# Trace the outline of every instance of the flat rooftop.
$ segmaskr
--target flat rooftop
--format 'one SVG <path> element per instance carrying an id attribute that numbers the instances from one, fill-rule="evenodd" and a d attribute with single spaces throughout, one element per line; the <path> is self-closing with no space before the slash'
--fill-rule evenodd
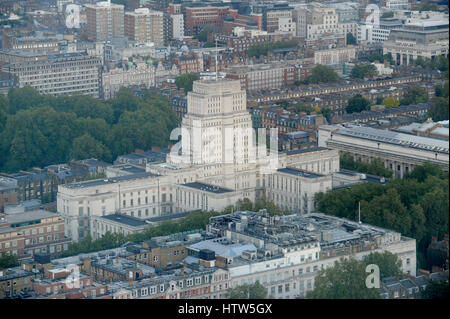
<path id="1" fill-rule="evenodd" d="M 29 222 L 46 218 L 58 217 L 58 215 L 44 210 L 31 210 L 33 211 L 29 211 L 22 213 L 7 214 L 5 217 L 7 223 L 16 224 L 20 223 Z"/>
<path id="2" fill-rule="evenodd" d="M 103 216 L 101 218 L 103 219 L 112 221 L 134 227 L 139 227 L 149 225 L 144 221 L 139 219 L 124 215 L 118 214 L 113 214 L 109 215 Z"/>
<path id="3" fill-rule="evenodd" d="M 294 150 L 288 151 L 285 153 L 289 156 L 293 156 L 302 154 L 319 152 L 326 151 L 330 150 L 330 149 L 323 147 L 313 147 L 311 148 L 299 150 Z"/>
<path id="4" fill-rule="evenodd" d="M 279 169 L 276 171 L 289 174 L 303 177 L 308 178 L 315 178 L 324 177 L 325 175 L 318 174 L 303 170 L 292 168 L 281 168 L 283 169 Z"/>
<path id="5" fill-rule="evenodd" d="M 219 194 L 232 192 L 234 190 L 224 188 L 217 186 L 203 183 L 199 182 L 193 182 L 191 183 L 183 184 L 183 186 L 187 186 L 188 187 L 193 188 L 212 193 Z"/>
<path id="6" fill-rule="evenodd" d="M 336 134 L 357 138 L 371 140 L 384 143 L 394 144 L 399 146 L 419 149 L 448 154 L 449 152 L 449 142 L 437 139 L 412 135 L 391 131 L 372 128 L 368 127 L 355 126 L 353 127 L 340 128 L 333 133 Z"/>
<path id="7" fill-rule="evenodd" d="M 160 175 L 146 172 L 141 172 L 143 173 L 139 173 L 122 176 L 119 176 L 106 179 L 101 179 L 83 182 L 73 183 L 63 185 L 63 187 L 66 187 L 71 189 L 84 188 L 93 187 L 111 184 L 118 182 L 132 180 L 137 179 L 141 179 L 151 177 L 156 177 Z"/>

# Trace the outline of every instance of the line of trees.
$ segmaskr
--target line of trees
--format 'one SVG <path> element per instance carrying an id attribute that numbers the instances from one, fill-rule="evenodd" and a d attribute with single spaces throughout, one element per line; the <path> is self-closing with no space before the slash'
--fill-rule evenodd
<path id="1" fill-rule="evenodd" d="M 143 97 L 137 97 L 132 90 L 125 88 L 120 89 L 115 98 L 105 102 L 88 95 L 57 96 L 41 95 L 32 87 L 10 88 L 7 98 L 0 93 L 0 170 L 10 172 L 60 163 L 66 163 L 72 160 L 94 157 L 109 162 L 113 161 L 118 155 L 134 152 L 135 148 L 148 149 L 154 146 L 164 147 L 168 145 L 170 131 L 178 125 L 178 119 L 166 96 L 147 91 Z"/>
<path id="2" fill-rule="evenodd" d="M 143 241 L 149 240 L 155 237 L 168 235 L 176 233 L 196 230 L 200 229 L 204 229 L 209 222 L 209 218 L 223 213 L 213 211 L 207 212 L 200 211 L 198 212 L 193 212 L 184 217 L 177 220 L 166 220 L 155 226 L 149 225 L 143 232 L 126 235 L 119 233 L 114 233 L 108 232 L 100 238 L 95 240 L 89 235 L 79 242 L 70 244 L 67 251 L 63 253 L 62 257 L 66 257 L 75 255 L 120 247 L 122 245 L 128 242 L 139 243 Z"/>
<path id="3" fill-rule="evenodd" d="M 255 44 L 249 47 L 247 51 L 248 57 L 254 57 L 259 58 L 262 56 L 267 56 L 269 52 L 270 52 L 275 49 L 296 47 L 298 45 L 298 41 L 294 40 L 290 40 L 288 41 L 280 41 L 271 43 L 267 43 Z"/>
<path id="4" fill-rule="evenodd" d="M 351 77 L 354 78 L 362 79 L 367 78 L 371 78 L 378 74 L 378 72 L 376 68 L 373 64 L 367 63 L 359 63 L 354 66 L 351 72 Z"/>
<path id="5" fill-rule="evenodd" d="M 366 280 L 369 273 L 366 272 L 366 267 L 371 264 L 378 265 L 380 272 L 380 279 L 395 276 L 401 276 L 401 262 L 396 255 L 386 251 L 383 253 L 372 253 L 367 256 L 362 261 L 357 260 L 352 257 L 348 259 L 342 258 L 332 267 L 320 270 L 315 278 L 315 288 L 307 293 L 306 298 L 311 299 L 380 299 L 381 296 L 378 288 L 371 288 L 367 287 Z"/>
<path id="6" fill-rule="evenodd" d="M 384 165 L 380 159 L 374 159 L 369 163 L 365 163 L 361 161 L 355 161 L 353 157 L 349 153 L 345 153 L 340 156 L 340 166 L 342 169 L 346 169 L 363 173 L 391 178 L 393 174 L 392 171 L 384 167 Z"/>
<path id="7" fill-rule="evenodd" d="M 139 243 L 143 241 L 149 240 L 154 237 L 163 236 L 172 234 L 182 232 L 204 229 L 209 222 L 210 217 L 229 213 L 240 210 L 257 211 L 265 207 L 270 215 L 278 215 L 289 214 L 289 211 L 281 209 L 272 202 L 265 199 L 252 203 L 247 197 L 241 200 L 238 200 L 236 204 L 228 207 L 222 212 L 211 211 L 207 212 L 203 211 L 193 212 L 182 218 L 175 220 L 166 220 L 155 226 L 148 226 L 143 232 L 126 235 L 119 233 L 114 233 L 108 232 L 100 238 L 95 240 L 89 235 L 79 242 L 70 244 L 67 251 L 63 253 L 62 257 L 77 255 L 81 253 L 86 253 L 115 248 L 120 246 L 127 242 Z"/>
<path id="8" fill-rule="evenodd" d="M 449 185 L 448 174 L 442 171 L 438 166 L 427 163 L 417 167 L 411 172 L 406 174 L 404 178 L 391 180 L 385 186 L 377 183 L 365 183 L 353 186 L 348 189 L 341 189 L 317 194 L 316 198 L 318 210 L 324 213 L 357 221 L 358 215 L 358 203 L 361 202 L 361 219 L 365 223 L 395 230 L 408 237 L 415 238 L 418 244 L 418 256 L 419 268 L 429 268 L 426 259 L 426 250 L 431 241 L 432 236 L 436 236 L 438 240 L 443 239 L 444 234 L 448 234 L 449 224 L 449 202 L 448 191 Z"/>
<path id="9" fill-rule="evenodd" d="M 287 215 L 291 213 L 288 209 L 283 210 L 272 201 L 265 197 L 261 200 L 256 200 L 254 204 L 250 199 L 246 198 L 238 200 L 235 205 L 231 205 L 225 208 L 224 213 L 227 214 L 231 213 L 235 211 L 250 211 L 257 212 L 262 209 L 266 209 L 268 214 L 272 216 L 277 215 Z"/>
<path id="10" fill-rule="evenodd" d="M 294 83 L 298 86 L 299 85 L 309 84 L 330 83 L 335 82 L 339 80 L 340 79 L 338 75 L 334 69 L 328 66 L 318 64 L 320 65 L 315 66 L 311 71 L 311 75 L 306 78 L 305 80 L 301 81 L 297 81 Z"/>
<path id="11" fill-rule="evenodd" d="M 449 120 L 449 82 L 448 80 L 442 85 L 440 84 L 435 87 L 435 95 L 437 96 L 432 99 L 432 105 L 427 115 L 432 118 L 434 121 L 438 121 Z"/>

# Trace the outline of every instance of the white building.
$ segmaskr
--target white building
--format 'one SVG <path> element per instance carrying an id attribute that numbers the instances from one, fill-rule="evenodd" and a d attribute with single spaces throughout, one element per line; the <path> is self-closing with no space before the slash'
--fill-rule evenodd
<path id="1" fill-rule="evenodd" d="M 303 214 L 310 213 L 315 211 L 314 198 L 314 194 L 321 192 L 325 192 L 332 189 L 332 176 L 309 172 L 303 170 L 292 168 L 280 168 L 275 174 L 267 175 L 265 183 L 266 196 L 282 209 L 288 210 L 294 213 Z"/>
<path id="2" fill-rule="evenodd" d="M 131 87 L 135 86 L 149 88 L 155 86 L 155 67 L 151 63 L 141 62 L 134 64 L 130 62 L 129 67 L 117 68 L 102 73 L 103 99 L 107 100 L 114 97 L 121 87 Z"/>
<path id="3" fill-rule="evenodd" d="M 318 146 L 336 149 L 341 153 L 350 153 L 356 160 L 360 160 L 367 163 L 378 157 L 384 163 L 385 167 L 393 171 L 395 177 L 403 177 L 404 174 L 413 170 L 415 166 L 429 162 L 440 166 L 443 170 L 448 171 L 449 167 L 449 142 L 437 139 L 400 133 L 367 127 L 355 126 L 343 127 L 339 125 L 324 125 L 319 128 Z"/>
<path id="4" fill-rule="evenodd" d="M 278 31 L 281 31 L 290 33 L 294 35 L 295 37 L 296 31 L 296 24 L 293 20 L 292 17 L 281 17 L 279 18 L 278 19 Z"/>
<path id="5" fill-rule="evenodd" d="M 449 52 L 449 31 L 448 27 L 449 23 L 448 21 L 423 21 L 406 24 L 401 28 L 391 30 L 388 40 L 383 43 L 383 54 L 391 54 L 396 64 L 401 65 L 409 65 L 419 57 L 431 59 L 437 56 L 442 55 L 447 57 Z"/>
<path id="6" fill-rule="evenodd" d="M 394 10 L 406 10 L 409 8 L 409 4 L 408 0 L 386 0 L 386 8 Z"/>
<path id="7" fill-rule="evenodd" d="M 391 30 L 395 28 L 401 28 L 403 24 L 400 20 L 394 19 L 388 18 L 390 19 L 381 19 L 378 25 L 369 24 L 365 22 L 359 22 L 357 25 L 357 39 L 358 43 L 365 43 L 369 44 L 374 43 L 381 43 L 387 41 L 389 37 Z"/>
<path id="8" fill-rule="evenodd" d="M 273 197 L 277 204 L 300 213 L 310 212 L 314 209 L 313 193 L 331 188 L 331 174 L 339 170 L 339 156 L 337 151 L 322 148 L 281 154 L 271 150 L 267 151 L 265 140 L 255 146 L 251 117 L 246 108 L 246 91 L 241 89 L 240 80 L 222 80 L 202 80 L 194 82 L 193 91 L 188 93 L 187 113 L 183 119 L 181 133 L 182 139 L 174 146 L 165 163 L 148 163 L 145 172 L 116 176 L 112 173 L 108 179 L 61 185 L 58 190 L 57 211 L 65 218 L 67 234 L 76 242 L 91 232 L 94 219 L 117 213 L 142 220 L 194 210 L 214 210 L 219 211 L 245 197 L 253 201 L 267 195 Z M 272 180 L 269 176 L 289 182 L 288 190 L 283 190 L 283 196 L 288 196 L 287 202 L 277 195 L 282 186 L 275 184 L 269 187 Z M 302 169 L 301 174 L 289 174 L 297 169 Z M 296 200 L 297 195 L 301 195 L 301 201 Z"/>
<path id="9" fill-rule="evenodd" d="M 335 64 L 342 64 L 346 62 L 350 62 L 356 60 L 356 49 L 352 46 L 347 46 L 349 47 L 331 49 L 327 50 L 318 50 L 314 51 L 314 64 L 320 64 L 324 65 Z"/>
<path id="10" fill-rule="evenodd" d="M 416 276 L 416 243 L 415 239 L 405 237 L 397 232 L 339 218 L 316 213 L 312 214 L 278 217 L 269 216 L 260 213 L 242 212 L 236 213 L 214 217 L 208 226 L 209 231 L 221 233 L 231 242 L 254 246 L 256 250 L 249 248 L 245 251 L 227 258 L 226 270 L 229 274 L 229 282 L 228 286 L 233 288 L 245 284 L 252 284 L 258 281 L 266 288 L 269 296 L 278 299 L 291 299 L 305 296 L 307 292 L 314 289 L 314 280 L 319 270 L 331 267 L 341 258 L 353 257 L 359 261 L 372 252 L 381 252 L 388 251 L 396 255 L 400 259 L 402 272 Z M 224 247 L 217 249 L 216 245 L 210 245 L 205 248 L 215 251 L 218 256 L 223 256 Z M 220 294 L 220 289 L 212 289 L 216 294 Z M 205 247 L 202 242 L 194 245 Z"/>
<path id="11" fill-rule="evenodd" d="M 170 15 L 172 31 L 172 38 L 175 39 L 182 39 L 184 36 L 184 18 L 183 14 L 173 14 L 171 15 Z"/>

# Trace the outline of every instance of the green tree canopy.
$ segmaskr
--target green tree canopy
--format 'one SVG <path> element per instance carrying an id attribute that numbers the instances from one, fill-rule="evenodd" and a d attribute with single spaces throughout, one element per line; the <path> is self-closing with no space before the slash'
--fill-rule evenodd
<path id="1" fill-rule="evenodd" d="M 311 69 L 311 74 L 305 81 L 306 84 L 311 84 L 324 83 L 335 82 L 339 80 L 339 77 L 337 73 L 330 67 L 325 65 L 320 65 L 320 64 Z"/>
<path id="2" fill-rule="evenodd" d="M 370 274 L 366 272 L 366 267 L 365 263 L 354 259 L 342 259 L 335 262 L 335 266 L 320 270 L 315 278 L 315 288 L 307 293 L 306 298 L 311 299 L 380 299 L 380 294 L 378 288 L 367 288 L 366 283 L 366 278 Z"/>
<path id="3" fill-rule="evenodd" d="M 361 202 L 361 218 L 362 222 L 397 231 L 403 235 L 417 240 L 418 246 L 418 255 L 421 259 L 421 265 L 426 265 L 426 251 L 432 236 L 436 236 L 439 240 L 448 232 L 449 220 L 448 174 L 435 165 L 427 163 L 416 167 L 413 171 L 405 175 L 403 179 L 395 179 L 390 181 L 384 186 L 377 183 L 365 183 L 356 185 L 346 189 L 339 189 L 316 194 L 317 207 L 320 212 L 353 220 L 358 220 L 358 202 Z"/>
<path id="4" fill-rule="evenodd" d="M 356 64 L 353 68 L 351 72 L 351 77 L 353 78 L 357 78 L 361 79 L 366 78 L 371 78 L 378 74 L 376 67 L 372 64 L 368 63 L 359 63 L 361 64 Z"/>
<path id="5" fill-rule="evenodd" d="M 0 258 L 0 270 L 3 269 L 15 267 L 19 265 L 19 262 L 17 256 L 13 254 L 5 254 L 1 257 Z"/>
<path id="6" fill-rule="evenodd" d="M 400 101 L 398 99 L 391 97 L 387 97 L 383 99 L 382 104 L 386 106 L 384 107 L 390 108 L 394 107 L 398 107 L 400 105 Z"/>
<path id="7" fill-rule="evenodd" d="M 378 62 L 382 63 L 384 60 L 384 56 L 383 56 L 380 54 L 375 52 L 371 54 L 368 58 L 369 61 L 372 62 L 378 61 Z"/>
<path id="8" fill-rule="evenodd" d="M 266 290 L 263 285 L 259 283 L 259 280 L 255 283 L 250 285 L 248 284 L 241 285 L 234 288 L 229 288 L 227 292 L 226 297 L 230 299 L 267 299 L 267 294 Z"/>
<path id="9" fill-rule="evenodd" d="M 448 300 L 449 296 L 449 283 L 445 281 L 431 281 L 426 288 L 425 291 L 422 292 L 421 297 L 424 299 L 443 299 Z"/>
<path id="10" fill-rule="evenodd" d="M 149 149 L 153 146 L 168 146 L 170 131 L 178 125 L 178 119 L 167 97 L 153 91 L 144 93 L 144 97 L 137 97 L 132 90 L 123 88 L 119 90 L 116 97 L 106 102 L 86 95 L 63 95 L 59 96 L 41 95 L 35 90 L 29 87 L 11 89 L 7 98 L 0 94 L 0 171 L 12 172 L 28 169 L 32 167 L 42 167 L 52 164 L 66 163 L 71 160 L 71 156 L 98 155 L 101 160 L 110 161 L 122 154 L 133 152 L 137 148 Z M 87 146 L 94 147 L 93 151 L 89 151 Z M 82 142 L 89 142 L 85 147 Z"/>
<path id="11" fill-rule="evenodd" d="M 97 140 L 87 133 L 83 135 L 74 139 L 72 144 L 72 148 L 70 154 L 71 159 L 78 160 L 89 158 L 98 158 L 102 159 L 106 161 L 111 161 L 111 154 L 109 150 L 101 142 Z"/>
<path id="12" fill-rule="evenodd" d="M 346 36 L 346 40 L 348 45 L 356 45 L 357 43 L 356 39 L 353 35 L 353 34 L 349 32 Z"/>
<path id="13" fill-rule="evenodd" d="M 384 167 L 384 165 L 380 159 L 373 159 L 370 163 L 366 163 L 359 161 L 355 161 L 353 157 L 348 153 L 344 153 L 340 158 L 340 164 L 341 168 L 360 172 L 378 176 L 382 176 L 388 178 L 392 177 L 393 174 L 392 171 Z"/>
<path id="14" fill-rule="evenodd" d="M 346 112 L 349 113 L 359 112 L 370 109 L 370 102 L 359 94 L 357 94 L 348 100 L 348 104 L 346 108 Z"/>
<path id="15" fill-rule="evenodd" d="M 435 121 L 438 121 L 449 120 L 449 98 L 447 97 L 437 97 L 432 99 L 432 105 L 428 112 L 428 116 L 432 118 L 434 122 Z"/>
<path id="16" fill-rule="evenodd" d="M 429 97 L 428 98 L 428 93 L 426 89 L 425 88 L 417 87 L 411 87 L 413 88 L 408 88 L 403 97 L 400 101 L 400 105 L 407 105 L 423 103 L 427 102 Z"/>
<path id="17" fill-rule="evenodd" d="M 400 259 L 394 254 L 388 251 L 384 251 L 383 253 L 375 252 L 376 253 L 371 253 L 364 258 L 364 263 L 367 265 L 374 264 L 378 266 L 380 271 L 380 275 L 381 279 L 389 277 L 398 277 L 402 275 L 401 266 L 402 268 L 402 263 Z"/>
<path id="18" fill-rule="evenodd" d="M 177 76 L 175 80 L 175 83 L 178 89 L 183 88 L 185 93 L 192 91 L 193 86 L 193 82 L 200 79 L 200 75 L 191 73 L 189 74 L 185 74 Z"/>

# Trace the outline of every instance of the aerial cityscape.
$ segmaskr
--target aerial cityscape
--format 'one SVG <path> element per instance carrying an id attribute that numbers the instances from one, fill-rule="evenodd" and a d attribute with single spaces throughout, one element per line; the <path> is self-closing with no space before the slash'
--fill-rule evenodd
<path id="1" fill-rule="evenodd" d="M 18 0 L 0 0 L 0 301 L 23 299 L 204 299 L 205 307 L 186 303 L 177 313 L 211 316 L 219 309 L 208 308 L 208 300 L 265 299 L 263 304 L 224 306 L 223 313 L 271 313 L 271 299 L 448 299 L 449 282 L 449 0 Z"/>

